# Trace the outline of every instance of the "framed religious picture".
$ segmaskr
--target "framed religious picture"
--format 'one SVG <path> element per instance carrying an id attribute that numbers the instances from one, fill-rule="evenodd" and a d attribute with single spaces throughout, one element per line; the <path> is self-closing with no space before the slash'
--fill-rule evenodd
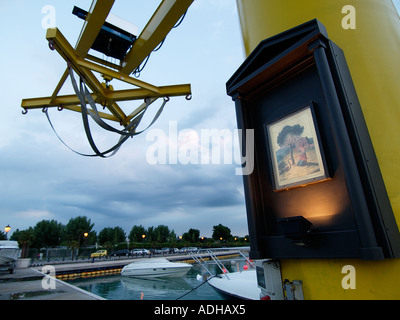
<path id="1" fill-rule="evenodd" d="M 321 181 L 329 178 L 326 167 L 325 160 L 321 147 L 319 136 L 315 124 L 316 123 L 312 104 L 272 123 L 266 125 L 266 130 L 268 138 L 272 168 L 274 180 L 274 190 L 278 191 Z"/>

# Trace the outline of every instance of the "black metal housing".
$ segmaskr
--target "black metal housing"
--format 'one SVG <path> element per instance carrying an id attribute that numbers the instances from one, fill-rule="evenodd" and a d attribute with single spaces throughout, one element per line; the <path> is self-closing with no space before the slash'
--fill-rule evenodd
<path id="1" fill-rule="evenodd" d="M 91 49 L 102 53 L 107 56 L 123 60 L 131 46 L 132 46 L 136 39 L 136 36 L 109 23 L 105 22 L 101 29 L 92 46 Z M 82 19 L 85 20 L 88 13 L 84 10 L 75 6 L 72 13 Z"/>
<path id="2" fill-rule="evenodd" d="M 261 42 L 258 46 L 227 82 L 227 93 L 235 100 L 238 126 L 245 136 L 247 129 L 253 129 L 255 137 L 254 170 L 252 174 L 243 176 L 251 247 L 251 257 L 255 259 L 274 258 L 355 258 L 376 260 L 400 256 L 400 236 L 373 147 L 346 61 L 342 50 L 329 39 L 325 27 L 317 20 L 313 20 Z M 312 105 L 315 113 L 317 135 L 318 133 L 330 178 L 319 182 L 281 191 L 274 190 L 271 159 L 265 124 L 281 119 L 307 105 Z M 312 240 L 308 246 L 298 246 L 282 232 L 278 221 L 300 215 L 312 223 Z M 243 143 L 242 151 L 247 149 Z"/>

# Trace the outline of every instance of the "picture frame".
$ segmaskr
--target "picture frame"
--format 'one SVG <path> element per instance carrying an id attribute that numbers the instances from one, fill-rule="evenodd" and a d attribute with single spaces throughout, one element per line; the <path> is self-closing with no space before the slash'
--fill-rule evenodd
<path id="1" fill-rule="evenodd" d="M 327 169 L 318 129 L 316 126 L 316 121 L 313 103 L 312 103 L 274 122 L 265 125 L 266 129 L 267 139 L 269 146 L 274 188 L 275 191 L 285 190 L 296 187 L 304 186 L 313 183 L 324 181 L 330 178 Z"/>

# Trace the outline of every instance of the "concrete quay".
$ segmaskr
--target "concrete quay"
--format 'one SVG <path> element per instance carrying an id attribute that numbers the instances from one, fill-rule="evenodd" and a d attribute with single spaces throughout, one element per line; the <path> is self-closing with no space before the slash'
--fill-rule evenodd
<path id="1" fill-rule="evenodd" d="M 53 278 L 54 284 L 54 288 L 50 288 L 46 289 L 46 285 L 50 280 L 46 279 L 45 276 L 34 268 L 27 268 L 25 269 L 16 269 L 13 274 L 0 273 L 0 300 L 104 300 L 103 298 L 82 290 L 63 281 Z"/>
<path id="2" fill-rule="evenodd" d="M 4 272 L 0 273 L 0 300 L 104 300 L 104 299 L 63 281 L 63 280 L 74 279 L 82 277 L 89 277 L 102 276 L 114 274 L 119 274 L 123 266 L 140 259 L 118 259 L 114 260 L 109 260 L 90 262 L 74 262 L 52 265 L 51 262 L 43 266 L 38 266 L 21 269 L 15 269 L 13 274 Z M 44 277 L 46 276 L 42 271 L 48 270 L 48 265 L 56 272 L 51 279 Z M 51 281 L 55 284 L 54 288 L 46 288 Z"/>

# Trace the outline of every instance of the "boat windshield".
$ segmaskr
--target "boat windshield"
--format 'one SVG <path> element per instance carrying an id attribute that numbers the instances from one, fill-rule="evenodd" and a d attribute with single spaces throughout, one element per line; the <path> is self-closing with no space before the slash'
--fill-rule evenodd
<path id="1" fill-rule="evenodd" d="M 170 261 L 164 258 L 154 258 L 150 259 L 146 259 L 133 262 L 136 264 L 140 264 L 157 263 L 170 263 Z"/>
<path id="2" fill-rule="evenodd" d="M 10 247 L 18 249 L 19 247 L 18 242 L 16 241 L 11 241 L 3 240 L 5 241 L 0 241 L 0 247 Z"/>

